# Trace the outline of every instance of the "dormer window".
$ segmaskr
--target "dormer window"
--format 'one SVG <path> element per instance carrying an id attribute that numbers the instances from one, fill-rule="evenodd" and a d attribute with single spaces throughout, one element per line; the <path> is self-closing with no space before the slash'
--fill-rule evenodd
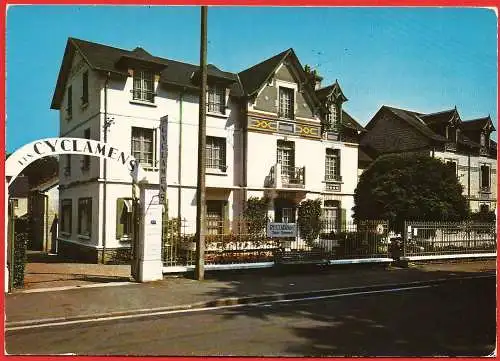
<path id="1" fill-rule="evenodd" d="M 135 70 L 133 74 L 133 100 L 145 101 L 146 102 L 154 103 L 154 75 L 152 72 L 140 70 Z"/>
<path id="2" fill-rule="evenodd" d="M 281 118 L 290 119 L 294 119 L 294 88 L 279 87 L 279 103 L 278 116 Z"/>
<path id="3" fill-rule="evenodd" d="M 225 100 L 225 87 L 218 85 L 211 85 L 208 87 L 207 102 L 207 112 L 212 113 L 225 114 L 226 103 Z"/>
<path id="4" fill-rule="evenodd" d="M 453 142 L 457 142 L 458 132 L 458 131 L 455 127 L 451 126 L 447 126 L 446 129 L 446 135 L 447 139 Z"/>
<path id="5" fill-rule="evenodd" d="M 329 108 L 329 110 L 326 115 L 326 121 L 329 126 L 330 129 L 335 130 L 337 127 L 339 118 L 338 113 L 338 108 L 336 104 L 331 104 Z"/>

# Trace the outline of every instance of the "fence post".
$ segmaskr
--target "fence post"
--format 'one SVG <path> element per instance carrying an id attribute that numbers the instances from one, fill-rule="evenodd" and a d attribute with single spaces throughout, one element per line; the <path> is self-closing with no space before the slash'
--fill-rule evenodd
<path id="1" fill-rule="evenodd" d="M 404 223 L 403 236 L 403 257 L 406 257 L 406 253 L 407 243 L 409 237 L 408 233 L 409 231 L 408 224 L 408 223 L 405 219 Z"/>

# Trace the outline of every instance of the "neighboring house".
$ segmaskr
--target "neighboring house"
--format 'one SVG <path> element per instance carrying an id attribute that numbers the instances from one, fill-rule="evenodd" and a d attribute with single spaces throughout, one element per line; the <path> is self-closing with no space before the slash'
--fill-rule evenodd
<path id="1" fill-rule="evenodd" d="M 495 210 L 497 197 L 497 171 L 496 160 L 497 144 L 490 137 L 495 128 L 490 117 L 463 121 L 456 108 L 435 113 L 428 114 L 386 106 L 382 106 L 366 126 L 367 133 L 362 137 L 361 148 L 368 147 L 378 154 L 397 153 L 419 153 L 438 158 L 454 166 L 458 179 L 463 187 L 463 193 L 466 197 L 472 211 L 485 210 Z"/>
<path id="2" fill-rule="evenodd" d="M 51 233 L 56 231 L 54 230 L 51 231 L 54 219 L 58 215 L 59 209 L 59 192 L 58 188 L 59 180 L 57 176 L 46 180 L 39 184 L 31 187 L 28 200 L 31 222 L 30 249 L 42 251 L 56 251 L 56 246 L 53 242 L 53 236 Z"/>
<path id="3" fill-rule="evenodd" d="M 28 201 L 29 185 L 28 178 L 20 174 L 13 182 L 9 187 L 9 198 L 12 202 L 14 213 L 14 217 L 18 218 L 27 216 L 28 212 Z"/>
<path id="4" fill-rule="evenodd" d="M 363 128 L 341 108 L 346 99 L 337 82 L 323 89 L 319 88 L 321 78 L 304 69 L 291 48 L 281 53 L 237 74 L 223 71 L 212 65 L 208 65 L 206 148 L 206 198 L 207 232 L 213 234 L 229 231 L 234 221 L 241 217 L 247 199 L 252 196 L 268 197 L 270 218 L 280 222 L 295 222 L 297 204 L 305 198 L 322 198 L 326 218 L 337 225 L 350 220 L 354 189 L 357 183 L 358 138 Z M 159 130 L 160 118 L 168 115 L 168 137 L 167 190 L 169 218 L 185 218 L 184 231 L 195 232 L 197 169 L 199 66 L 157 57 L 140 48 L 130 51 L 71 38 L 67 43 L 51 106 L 60 113 L 60 136 L 77 137 L 103 141 L 133 155 L 145 170 L 149 184 L 158 187 Z M 60 207 L 59 252 L 93 261 L 112 258 L 130 249 L 132 213 L 132 183 L 127 169 L 118 164 L 87 156 L 68 155 L 61 157 L 59 195 Z"/>

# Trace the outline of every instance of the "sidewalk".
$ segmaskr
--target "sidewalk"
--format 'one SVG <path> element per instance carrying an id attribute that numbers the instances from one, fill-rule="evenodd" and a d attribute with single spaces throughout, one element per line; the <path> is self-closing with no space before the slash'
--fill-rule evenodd
<path id="1" fill-rule="evenodd" d="M 20 322 L 49 319 L 68 320 L 88 317 L 95 318 L 114 315 L 145 313 L 154 310 L 185 309 L 218 305 L 244 303 L 253 300 L 261 300 L 302 295 L 337 292 L 342 288 L 360 287 L 365 288 L 383 287 L 414 282 L 422 283 L 457 278 L 496 274 L 496 260 L 470 262 L 415 265 L 407 269 L 359 266 L 341 267 L 337 266 L 321 267 L 288 267 L 284 269 L 248 270 L 241 272 L 207 272 L 205 281 L 198 281 L 183 277 L 167 277 L 162 281 L 140 284 L 131 282 L 121 283 L 114 287 L 75 287 L 64 290 L 46 290 L 42 292 L 28 293 L 17 292 L 6 296 L 6 310 L 7 326 Z"/>

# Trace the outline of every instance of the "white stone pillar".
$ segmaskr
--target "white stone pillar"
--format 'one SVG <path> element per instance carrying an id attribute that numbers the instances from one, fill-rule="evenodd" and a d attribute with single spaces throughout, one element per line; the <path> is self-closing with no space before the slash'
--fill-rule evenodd
<path id="1" fill-rule="evenodd" d="M 140 197 L 141 219 L 139 232 L 138 247 L 138 273 L 135 281 L 142 282 L 154 281 L 163 279 L 162 269 L 163 265 L 161 257 L 162 239 L 162 211 L 163 205 L 159 204 L 158 190 L 156 187 L 153 189 L 142 186 L 140 192 Z"/>
<path id="2" fill-rule="evenodd" d="M 282 165 L 279 163 L 277 163 L 275 169 L 275 188 L 281 189 L 282 187 Z"/>

